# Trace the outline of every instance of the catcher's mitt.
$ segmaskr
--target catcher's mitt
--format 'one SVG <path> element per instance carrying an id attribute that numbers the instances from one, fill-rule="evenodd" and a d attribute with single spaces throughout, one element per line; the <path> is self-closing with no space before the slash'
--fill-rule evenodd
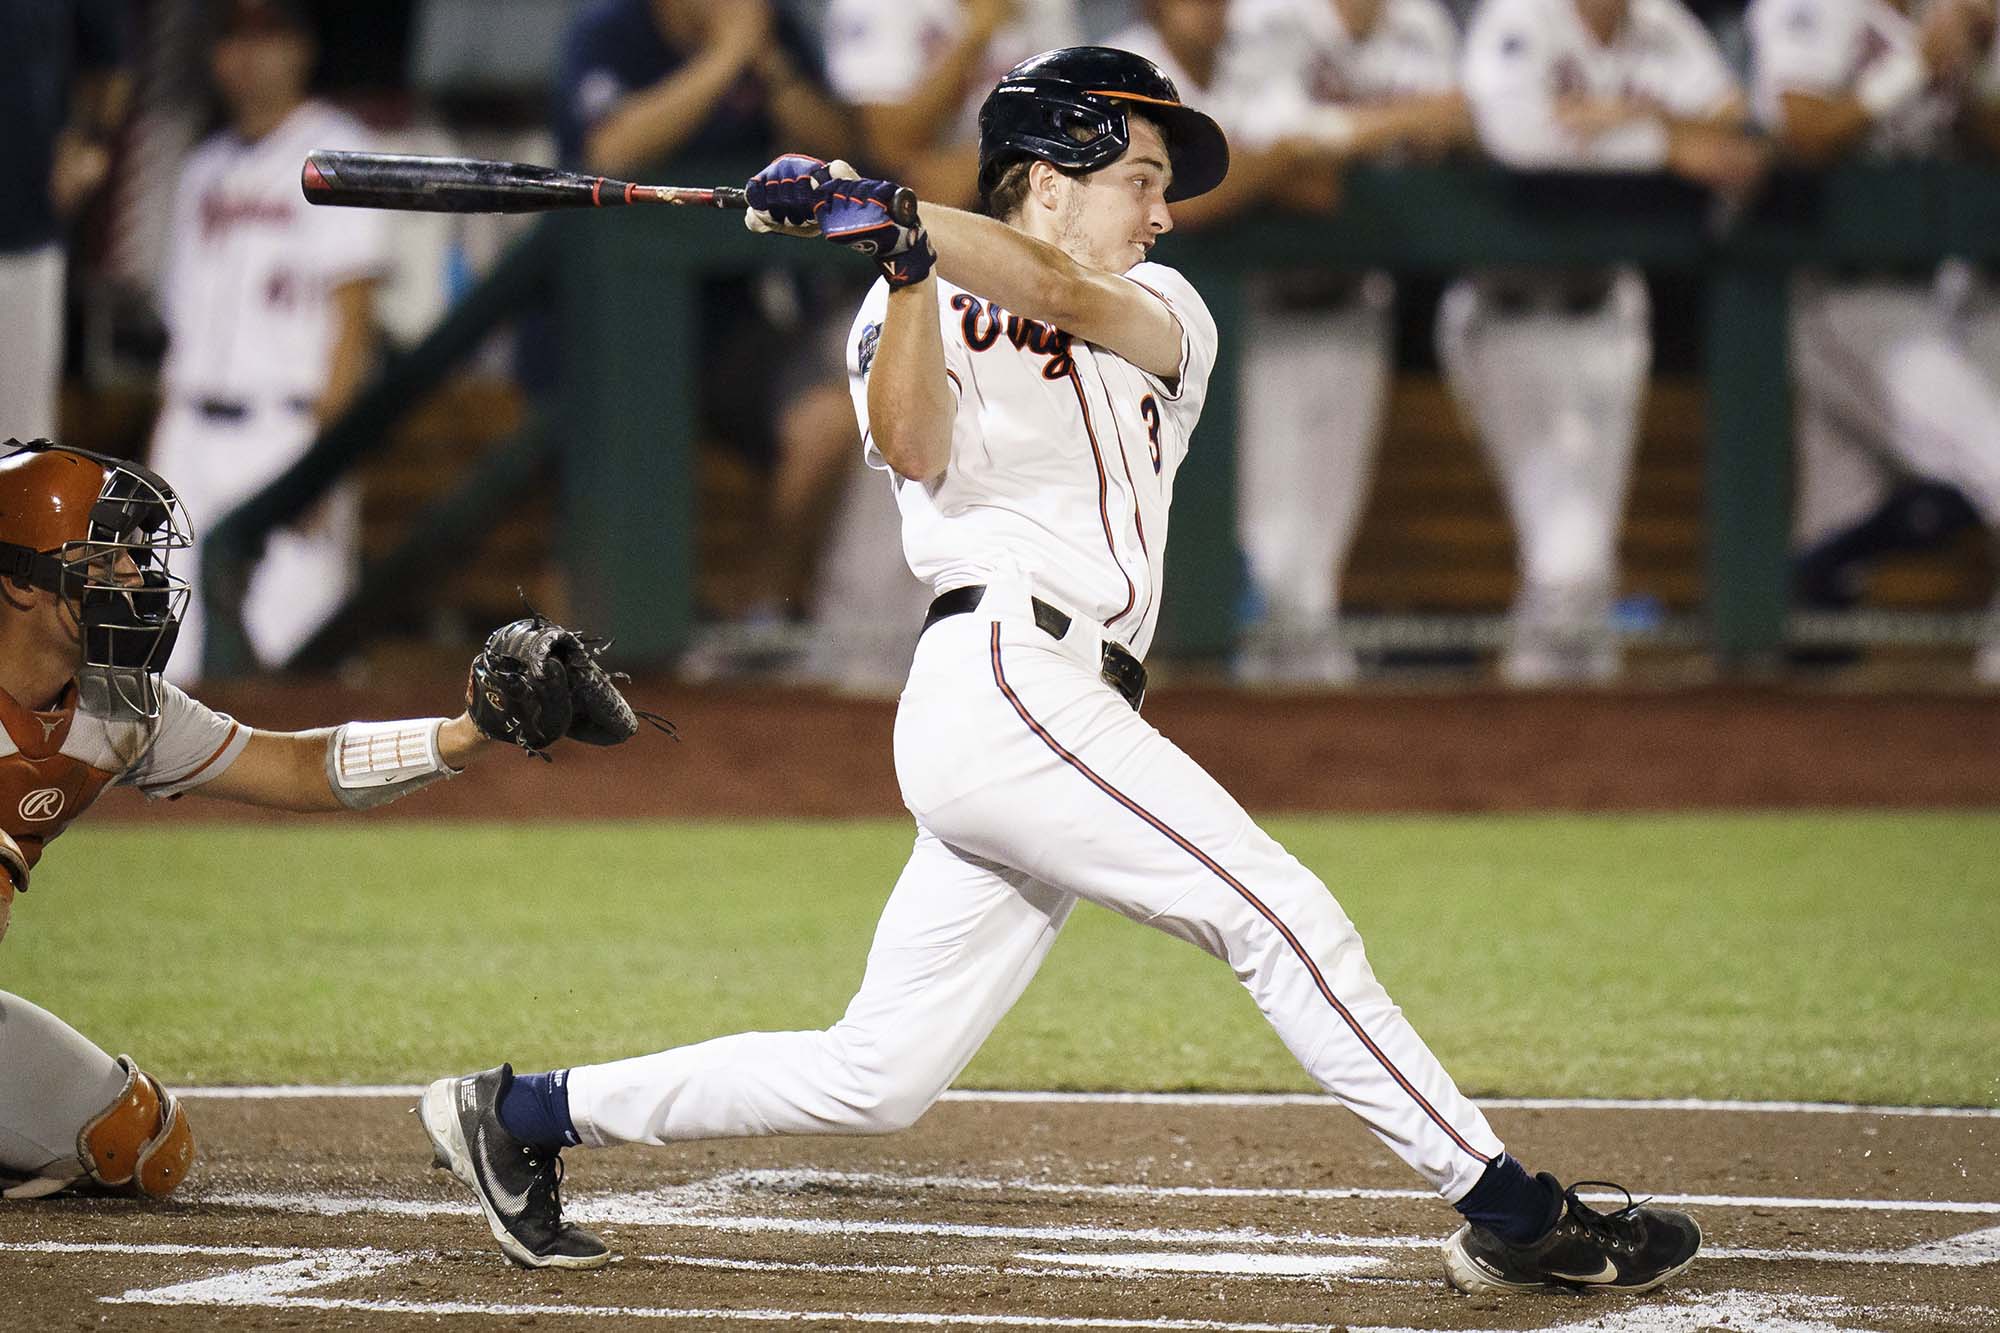
<path id="1" fill-rule="evenodd" d="M 534 614 L 493 630 L 471 665 L 467 689 L 467 711 L 479 732 L 490 739 L 511 742 L 537 755 L 569 732 L 574 716 L 570 678 L 563 653 L 580 644 L 573 632 Z"/>
<path id="2" fill-rule="evenodd" d="M 494 630 L 475 659 L 469 675 L 467 709 L 478 731 L 492 739 L 511 742 L 546 760 L 545 748 L 565 736 L 590 744 L 608 747 L 635 736 L 641 719 L 674 737 L 672 724 L 654 714 L 632 708 L 618 688 L 618 679 L 596 660 L 608 643 L 583 637 L 535 613 Z"/>

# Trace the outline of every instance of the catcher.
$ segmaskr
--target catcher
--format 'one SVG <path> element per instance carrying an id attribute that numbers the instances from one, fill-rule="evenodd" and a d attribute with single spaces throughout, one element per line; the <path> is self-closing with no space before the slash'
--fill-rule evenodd
<path id="1" fill-rule="evenodd" d="M 111 784 L 128 784 L 153 798 L 200 794 L 299 812 L 370 809 L 454 774 L 498 740 L 539 753 L 564 735 L 606 746 L 635 735 L 638 719 L 596 657 L 598 648 L 536 615 L 496 630 L 472 665 L 465 712 L 457 717 L 368 722 L 295 733 L 257 731 L 210 709 L 161 678 L 190 590 L 168 567 L 169 554 L 190 544 L 186 515 L 169 484 L 144 467 L 50 443 L 7 441 L 0 449 L 0 939 L 44 849 Z M 164 1199 L 183 1182 L 195 1158 L 195 1141 L 183 1103 L 125 1055 L 113 1057 L 52 1013 L 0 989 L 0 1199 L 34 1199 L 82 1183 Z"/>

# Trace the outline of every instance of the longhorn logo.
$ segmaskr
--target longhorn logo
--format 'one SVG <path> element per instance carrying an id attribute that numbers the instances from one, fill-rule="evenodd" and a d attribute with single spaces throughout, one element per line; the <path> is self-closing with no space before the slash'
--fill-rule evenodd
<path id="1" fill-rule="evenodd" d="M 17 812 L 22 819 L 32 822 L 47 822 L 61 814 L 65 803 L 65 795 L 60 789 L 51 787 L 31 791 L 21 799 Z"/>

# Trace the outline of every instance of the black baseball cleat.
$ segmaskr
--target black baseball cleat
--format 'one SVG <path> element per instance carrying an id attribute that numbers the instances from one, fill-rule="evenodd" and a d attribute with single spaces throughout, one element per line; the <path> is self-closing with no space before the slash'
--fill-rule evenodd
<path id="1" fill-rule="evenodd" d="M 1539 1241 L 1512 1246 L 1484 1227 L 1468 1222 L 1444 1244 L 1444 1259 L 1449 1285 L 1468 1294 L 1546 1290 L 1635 1294 L 1651 1290 L 1690 1266 L 1701 1244 L 1701 1231 L 1692 1218 L 1680 1212 L 1634 1203 L 1625 1188 L 1608 1182 L 1582 1182 L 1565 1189 L 1547 1172 L 1536 1177 L 1564 1196 L 1563 1216 Z M 1580 1200 L 1578 1192 L 1587 1186 L 1601 1186 L 1626 1194 L 1627 1205 L 1613 1213 L 1600 1213 Z"/>
<path id="2" fill-rule="evenodd" d="M 497 1111 L 500 1098 L 514 1077 L 510 1066 L 505 1064 L 481 1073 L 437 1080 L 427 1087 L 416 1110 L 434 1150 L 434 1166 L 448 1170 L 473 1191 L 504 1254 L 516 1264 L 530 1268 L 590 1269 L 605 1265 L 612 1258 L 610 1249 L 597 1235 L 562 1220 L 559 1194 L 562 1166 L 559 1152 L 520 1141 L 501 1124 Z"/>

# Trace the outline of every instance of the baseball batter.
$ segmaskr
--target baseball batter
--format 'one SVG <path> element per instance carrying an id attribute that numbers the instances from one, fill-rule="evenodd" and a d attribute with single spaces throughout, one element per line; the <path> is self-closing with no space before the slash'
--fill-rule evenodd
<path id="1" fill-rule="evenodd" d="M 1651 356 L 1648 292 L 1636 268 L 1581 272 L 1482 273 L 1454 283 L 1443 301 L 1438 333 L 1440 355 L 1461 404 L 1493 460 L 1518 538 L 1520 583 L 1501 669 L 1505 680 L 1525 685 L 1610 679 L 1622 665 L 1609 614 L 1617 580 L 1616 550 Z M 1727 188 L 1744 185 L 1762 169 L 1762 153 L 1730 128 L 1743 114 L 1743 99 L 1712 37 L 1677 0 L 1484 0 L 1465 40 L 1464 83 L 1485 149 L 1507 166 L 1528 170 L 1673 171 L 1701 183 Z"/>
<path id="2" fill-rule="evenodd" d="M 1896 479 L 1910 476 L 1947 483 L 1959 491 L 1991 530 L 2000 530 L 2000 357 L 1979 349 L 2000 347 L 2000 320 L 1976 272 L 1954 264 L 1940 274 L 1922 264 L 1911 268 L 1805 273 L 1793 284 L 1792 365 L 1797 384 L 1795 542 L 1807 549 L 1876 509 Z M 2000 87 L 1990 7 L 1982 0 L 1943 0 L 1924 9 L 1921 25 L 1886 0 L 1760 0 L 1750 11 L 1756 111 L 1790 155 L 1813 166 L 1856 155 L 1872 158 L 1938 154 L 1947 147 L 1956 120 L 1992 100 Z"/>
<path id="3" fill-rule="evenodd" d="M 163 406 L 149 455 L 154 466 L 175 478 L 191 511 L 206 525 L 217 521 L 292 465 L 357 390 L 372 356 L 372 290 L 386 268 L 386 213 L 313 208 L 301 197 L 296 177 L 306 153 L 322 147 L 372 149 L 375 138 L 351 116 L 304 95 L 314 50 L 297 9 L 276 0 L 242 0 L 230 6 L 213 62 L 217 84 L 232 107 L 233 125 L 201 145 L 188 161 L 173 205 L 161 309 L 171 342 L 163 371 Z M 244 599 L 245 628 L 260 662 L 279 663 L 300 646 L 347 596 L 358 570 L 359 494 L 352 486 L 338 489 L 295 525 L 273 532 Z M 168 675 L 180 684 L 200 679 L 205 618 L 197 595 Z M 200 588 L 200 548 L 188 553 L 186 576 Z"/>
<path id="4" fill-rule="evenodd" d="M 881 918 L 859 994 L 828 1031 L 741 1034 L 624 1061 L 516 1077 L 509 1066 L 432 1083 L 419 1108 L 437 1159 L 473 1190 L 504 1253 L 522 1266 L 597 1267 L 610 1257 L 603 1240 L 562 1220 L 557 1189 L 562 1148 L 776 1134 L 884 1133 L 912 1124 L 950 1084 L 1031 979 L 1077 901 L 1084 898 L 1189 942 L 1228 963 L 1302 1065 L 1469 1220 L 1445 1248 L 1449 1280 L 1466 1289 L 1649 1288 L 1692 1262 L 1700 1232 L 1686 1216 L 1643 1207 L 1596 1215 L 1548 1175 L 1530 1177 L 1450 1079 L 1373 976 L 1358 935 L 1323 883 L 1266 834 L 1208 774 L 1140 716 L 1174 482 L 1198 422 L 1217 351 L 1215 323 L 1188 281 L 1150 256 L 1172 225 L 1170 203 L 1214 188 L 1229 165 L 1223 133 L 1146 60 L 1117 49 L 1084 46 L 1041 54 L 1007 72 L 982 108 L 980 183 L 990 217 L 925 204 L 920 222 L 892 215 L 893 182 L 854 179 L 809 158 L 780 157 L 750 182 L 753 226 L 820 236 L 870 256 L 883 272 L 854 321 L 850 368 L 869 459 L 895 488 L 910 568 L 936 590 L 896 719 L 894 756 L 916 843 Z"/>
<path id="5" fill-rule="evenodd" d="M 185 514 L 169 484 L 144 467 L 50 444 L 8 440 L 0 457 L 0 939 L 45 850 L 112 784 L 132 785 L 151 799 L 193 793 L 283 810 L 326 811 L 373 808 L 459 771 L 494 737 L 522 741 L 513 717 L 521 708 L 504 680 L 480 691 L 474 712 L 458 717 L 366 722 L 292 734 L 254 730 L 201 704 L 158 674 L 174 647 L 189 589 L 170 563 L 191 541 Z M 127 1056 L 113 1057 L 59 1018 L 20 996 L 0 990 L 0 1198 L 28 1200 L 85 1182 L 162 1199 L 180 1186 L 195 1158 L 194 1136 L 180 1102 Z M 569 733 L 604 744 L 631 731 L 570 723 Z M 111 932 L 144 935 L 145 921 L 113 919 Z M 491 675 L 484 654 L 474 667 L 475 682 Z M 62 890 L 43 881 L 35 896 Z"/>

